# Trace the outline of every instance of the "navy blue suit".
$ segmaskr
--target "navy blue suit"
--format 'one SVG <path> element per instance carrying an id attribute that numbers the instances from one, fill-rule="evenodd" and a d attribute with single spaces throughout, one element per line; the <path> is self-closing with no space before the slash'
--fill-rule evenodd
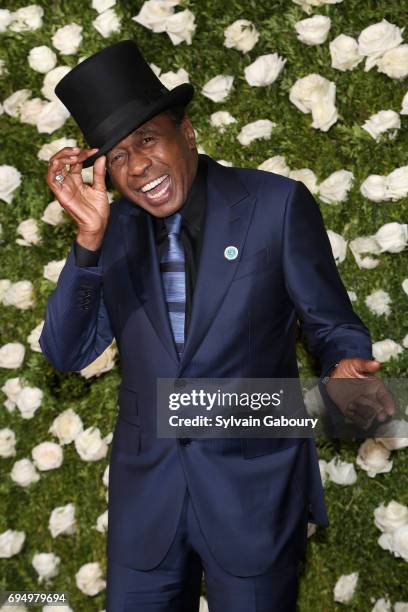
<path id="1" fill-rule="evenodd" d="M 310 352 L 319 360 L 322 372 L 344 357 L 372 358 L 370 334 L 353 310 L 339 276 L 318 204 L 302 182 L 259 170 L 224 167 L 205 155 L 208 166 L 207 212 L 189 330 L 182 359 L 178 360 L 163 296 L 151 217 L 142 209 L 123 198 L 113 202 L 98 267 L 76 267 L 73 246 L 48 304 L 40 345 L 47 359 L 60 371 L 77 371 L 90 364 L 115 338 L 120 352 L 122 381 L 118 391 L 119 412 L 114 431 L 110 460 L 108 557 L 129 567 L 145 571 L 158 565 L 171 547 L 188 489 L 205 541 L 220 566 L 235 576 L 254 576 L 274 567 L 279 568 L 301 557 L 305 547 L 304 526 L 308 519 L 326 527 L 328 523 L 314 439 L 200 439 L 183 446 L 175 439 L 156 439 L 156 379 L 180 377 L 259 378 L 298 377 L 295 343 L 299 320 Z M 223 252 L 229 244 L 238 247 L 239 257 L 229 262 Z"/>

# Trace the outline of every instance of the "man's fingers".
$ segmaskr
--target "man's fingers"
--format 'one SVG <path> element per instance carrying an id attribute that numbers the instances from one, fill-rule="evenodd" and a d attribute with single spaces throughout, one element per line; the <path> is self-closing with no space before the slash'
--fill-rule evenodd
<path id="1" fill-rule="evenodd" d="M 385 385 L 380 387 L 377 391 L 376 395 L 384 410 L 387 415 L 391 416 L 395 413 L 396 409 L 396 405 L 393 397 L 385 386 Z"/>
<path id="2" fill-rule="evenodd" d="M 98 158 L 95 162 L 93 166 L 93 188 L 99 191 L 106 191 L 105 175 L 106 173 L 106 156 L 102 155 L 102 156 Z"/>

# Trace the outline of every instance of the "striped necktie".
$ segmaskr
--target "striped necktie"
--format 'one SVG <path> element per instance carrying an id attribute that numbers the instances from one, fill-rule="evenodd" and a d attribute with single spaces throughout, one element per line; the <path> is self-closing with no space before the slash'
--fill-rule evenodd
<path id="1" fill-rule="evenodd" d="M 168 233 L 168 239 L 160 264 L 160 268 L 169 317 L 178 355 L 181 356 L 184 346 L 185 311 L 186 297 L 185 268 L 185 256 L 183 247 L 180 236 L 182 217 L 180 213 L 176 213 L 163 219 Z"/>

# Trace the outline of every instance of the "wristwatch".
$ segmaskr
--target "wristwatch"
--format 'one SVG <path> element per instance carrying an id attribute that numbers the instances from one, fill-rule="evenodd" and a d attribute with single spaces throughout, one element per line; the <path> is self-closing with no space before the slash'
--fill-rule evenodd
<path id="1" fill-rule="evenodd" d="M 327 385 L 330 379 L 330 375 L 333 371 L 334 369 L 338 367 L 339 363 L 336 363 L 336 364 L 332 366 L 326 374 L 321 380 L 322 384 Z"/>

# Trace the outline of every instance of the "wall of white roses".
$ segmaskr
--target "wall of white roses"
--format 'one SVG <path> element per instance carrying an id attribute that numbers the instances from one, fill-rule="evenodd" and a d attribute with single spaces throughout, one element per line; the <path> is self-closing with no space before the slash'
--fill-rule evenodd
<path id="1" fill-rule="evenodd" d="M 0 381 L 2 408 L 0 412 L 0 589 L 68 591 L 71 600 L 65 610 L 101 611 L 104 607 L 106 571 L 107 484 L 109 451 L 116 411 L 116 386 L 120 381 L 120 364 L 115 342 L 93 363 L 79 373 L 60 374 L 45 360 L 38 345 L 48 296 L 55 286 L 76 231 L 72 223 L 44 183 L 48 158 L 65 145 L 85 144 L 71 117 L 52 93 L 57 81 L 81 60 L 107 44 L 133 37 L 168 88 L 188 80 L 197 88 L 190 112 L 201 150 L 226 164 L 259 168 L 304 181 L 320 205 L 338 266 L 354 307 L 372 332 L 374 356 L 381 362 L 384 377 L 406 377 L 408 365 L 407 304 L 408 297 L 407 248 L 408 156 L 408 34 L 403 3 L 384 0 L 230 0 L 187 0 L 179 2 L 112 0 L 38 2 L 30 5 L 10 0 L 0 10 L 0 230 L 1 265 L 0 284 Z M 310 533 L 307 561 L 301 581 L 299 608 L 302 612 L 339 609 L 408 612 L 408 475 L 407 438 L 370 439 L 362 443 L 318 440 L 318 448 L 331 528 Z M 315 364 L 300 342 L 298 355 L 302 376 L 316 375 Z M 85 181 L 92 182 L 92 169 L 84 171 Z"/>

